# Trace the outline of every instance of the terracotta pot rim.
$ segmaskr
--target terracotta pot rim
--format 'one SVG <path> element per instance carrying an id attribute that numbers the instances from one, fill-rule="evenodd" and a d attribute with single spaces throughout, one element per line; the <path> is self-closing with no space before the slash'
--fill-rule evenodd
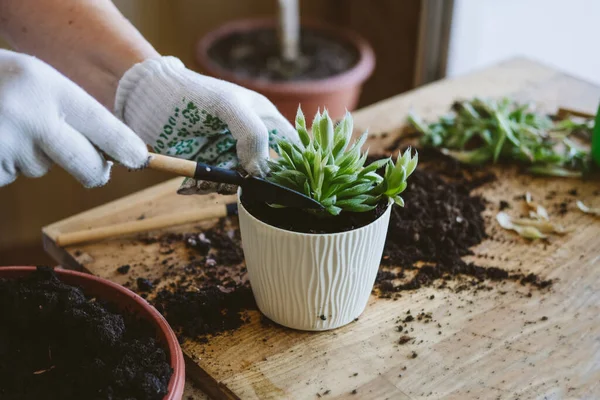
<path id="1" fill-rule="evenodd" d="M 231 71 L 220 66 L 209 57 L 208 51 L 216 42 L 232 33 L 242 31 L 249 31 L 260 28 L 271 28 L 276 26 L 276 20 L 272 18 L 246 18 L 228 22 L 204 35 L 196 44 L 196 62 L 211 75 L 257 90 L 262 90 L 277 94 L 286 94 L 290 92 L 299 93 L 327 93 L 336 91 L 342 88 L 356 86 L 365 81 L 371 74 L 375 65 L 375 57 L 372 48 L 367 41 L 353 31 L 340 27 L 336 27 L 312 20 L 303 20 L 301 26 L 321 31 L 342 39 L 355 47 L 359 54 L 359 61 L 348 70 L 336 75 L 321 79 L 305 81 L 283 82 L 274 82 L 237 76 Z"/>
<path id="2" fill-rule="evenodd" d="M 76 277 L 76 280 L 87 281 L 94 281 L 113 290 L 117 291 L 126 296 L 132 301 L 141 306 L 148 318 L 162 333 L 166 337 L 169 354 L 169 363 L 173 369 L 173 373 L 168 384 L 168 391 L 163 400 L 179 400 L 183 394 L 185 383 L 185 366 L 182 351 L 176 336 L 164 317 L 151 305 L 144 299 L 132 291 L 122 286 L 103 278 L 98 277 L 91 274 L 71 270 L 59 269 L 54 269 L 58 276 L 64 275 Z M 0 269 L 0 278 L 4 275 L 3 272 L 14 272 L 19 273 L 32 272 L 37 268 L 32 266 L 2 266 Z"/>

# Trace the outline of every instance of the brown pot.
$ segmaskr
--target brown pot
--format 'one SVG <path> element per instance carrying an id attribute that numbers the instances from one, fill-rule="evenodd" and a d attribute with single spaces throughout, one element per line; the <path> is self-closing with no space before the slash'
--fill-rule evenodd
<path id="1" fill-rule="evenodd" d="M 143 298 L 130 290 L 113 282 L 85 273 L 67 270 L 54 269 L 61 281 L 67 284 L 80 287 L 86 295 L 96 297 L 114 304 L 119 310 L 131 312 L 151 322 L 156 328 L 158 339 L 168 351 L 169 357 L 169 363 L 173 371 L 168 387 L 168 392 L 162 400 L 178 400 L 182 398 L 185 384 L 185 366 L 182 352 L 175 334 L 160 313 Z M 0 267 L 0 278 L 17 278 L 26 276 L 34 271 L 37 267 Z"/>
<path id="2" fill-rule="evenodd" d="M 212 61 L 208 54 L 209 49 L 217 42 L 223 38 L 235 32 L 244 32 L 260 29 L 276 27 L 276 21 L 272 19 L 243 19 L 227 23 L 205 35 L 197 44 L 196 59 L 202 69 L 209 75 L 235 83 L 263 94 L 271 100 L 285 117 L 292 121 L 300 104 L 307 118 L 311 118 L 320 109 L 327 108 L 332 118 L 339 119 L 343 116 L 346 110 L 351 111 L 356 108 L 363 83 L 372 73 L 375 63 L 374 53 L 370 45 L 358 35 L 350 31 L 340 28 L 336 28 L 313 22 L 303 22 L 302 26 L 325 32 L 346 42 L 353 44 L 359 53 L 359 61 L 350 69 L 340 74 L 328 78 L 310 81 L 286 82 L 270 82 L 263 80 L 237 77 L 232 71 L 223 68 Z"/>

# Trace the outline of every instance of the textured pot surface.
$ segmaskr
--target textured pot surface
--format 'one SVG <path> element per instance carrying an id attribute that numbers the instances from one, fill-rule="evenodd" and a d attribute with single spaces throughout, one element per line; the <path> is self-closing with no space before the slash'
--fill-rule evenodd
<path id="1" fill-rule="evenodd" d="M 363 312 L 370 296 L 381 260 L 391 212 L 391 205 L 379 218 L 368 225 L 352 231 L 329 234 L 309 234 L 286 231 L 264 223 L 250 214 L 238 200 L 240 226 L 243 248 L 251 286 L 259 309 L 274 322 L 294 329 L 317 331 L 337 328 L 351 322 Z"/>
<path id="2" fill-rule="evenodd" d="M 271 100 L 285 117 L 293 122 L 299 103 L 306 115 L 313 116 L 319 109 L 327 108 L 332 118 L 338 119 L 342 118 L 346 110 L 351 111 L 356 108 L 363 83 L 371 74 L 375 65 L 375 57 L 372 48 L 363 38 L 351 31 L 312 21 L 303 21 L 301 26 L 325 32 L 337 37 L 342 41 L 349 43 L 356 48 L 359 54 L 359 60 L 354 66 L 342 73 L 323 79 L 300 81 L 270 81 L 239 77 L 231 71 L 220 66 L 209 57 L 209 49 L 217 42 L 223 38 L 237 32 L 244 32 L 260 29 L 276 27 L 276 21 L 272 19 L 242 19 L 229 22 L 201 38 L 196 48 L 196 59 L 201 68 L 208 74 L 240 85 L 263 94 Z"/>
<path id="3" fill-rule="evenodd" d="M 150 321 L 156 326 L 159 339 L 168 350 L 169 356 L 169 363 L 174 370 L 168 386 L 168 393 L 163 400 L 178 400 L 182 398 L 185 384 L 185 366 L 182 352 L 174 333 L 166 321 L 159 312 L 144 299 L 128 289 L 105 279 L 88 274 L 69 270 L 55 269 L 56 273 L 62 281 L 70 285 L 81 287 L 86 295 L 96 297 L 114 303 L 120 310 L 131 312 Z M 16 278 L 26 276 L 35 270 L 35 267 L 0 267 L 0 278 Z"/>

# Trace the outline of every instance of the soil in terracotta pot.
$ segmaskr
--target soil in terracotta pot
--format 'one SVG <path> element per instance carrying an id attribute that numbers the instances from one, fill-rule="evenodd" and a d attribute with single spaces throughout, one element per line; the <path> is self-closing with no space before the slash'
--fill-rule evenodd
<path id="1" fill-rule="evenodd" d="M 99 300 L 86 297 L 81 289 L 63 283 L 50 268 L 40 268 L 27 277 L 18 279 L 0 279 L 0 398 L 5 399 L 147 399 L 158 400 L 164 398 L 172 372 L 165 352 L 156 341 L 154 328 L 148 323 L 127 315 L 118 314 L 110 304 L 102 304 Z"/>
<path id="2" fill-rule="evenodd" d="M 301 33 L 301 56 L 298 61 L 291 65 L 286 64 L 280 57 L 280 49 L 277 34 L 274 29 L 261 29 L 252 31 L 233 33 L 213 45 L 209 52 L 210 58 L 222 68 L 231 71 L 240 78 L 249 78 L 270 81 L 297 81 L 322 79 L 339 74 L 353 67 L 359 61 L 359 52 L 349 43 L 340 42 L 340 39 L 316 30 L 303 29 Z"/>
<path id="3" fill-rule="evenodd" d="M 318 215 L 301 209 L 287 208 L 275 208 L 264 203 L 249 201 L 242 193 L 241 201 L 245 209 L 256 218 L 268 224 L 285 230 L 304 233 L 319 234 L 335 233 L 353 230 L 367 225 L 379 218 L 387 209 L 388 205 L 387 201 L 383 201 L 378 204 L 375 209 L 365 212 L 341 212 L 338 216 Z"/>

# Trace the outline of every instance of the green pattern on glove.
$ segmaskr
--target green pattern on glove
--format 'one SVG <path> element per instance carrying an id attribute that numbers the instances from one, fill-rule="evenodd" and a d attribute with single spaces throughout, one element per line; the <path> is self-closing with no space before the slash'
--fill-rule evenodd
<path id="1" fill-rule="evenodd" d="M 176 106 L 164 125 L 160 134 L 153 147 L 156 153 L 194 160 L 225 168 L 235 168 L 239 164 L 236 154 L 236 142 L 226 123 L 216 116 L 211 114 L 205 110 L 200 110 L 194 103 L 183 98 L 180 105 Z M 274 129 L 269 132 L 269 146 L 277 152 L 278 131 Z"/>
<path id="2" fill-rule="evenodd" d="M 194 103 L 183 98 L 180 105 L 176 106 L 171 114 L 167 119 L 157 140 L 152 149 L 158 153 L 190 159 L 198 158 L 199 154 L 205 152 L 214 152 L 210 144 L 217 139 L 218 143 L 229 143 L 232 141 L 235 146 L 235 141 L 232 136 L 226 123 L 217 117 L 209 113 L 205 110 L 200 110 Z M 225 142 L 222 137 L 225 136 L 230 137 Z M 224 149 L 224 145 L 221 144 L 219 148 Z M 210 160 L 204 159 L 205 163 Z"/>

